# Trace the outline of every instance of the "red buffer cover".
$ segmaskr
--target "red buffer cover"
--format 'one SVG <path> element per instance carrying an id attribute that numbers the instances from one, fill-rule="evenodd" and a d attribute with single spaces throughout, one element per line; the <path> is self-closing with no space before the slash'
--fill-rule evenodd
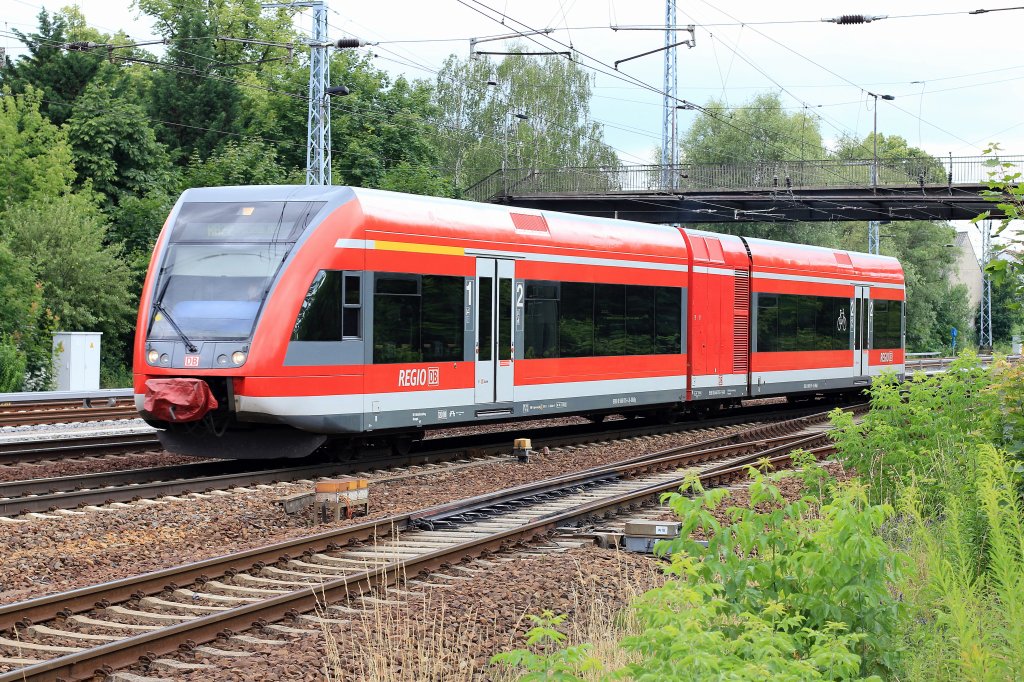
<path id="1" fill-rule="evenodd" d="M 173 422 L 184 422 L 197 421 L 210 411 L 217 409 L 218 403 L 204 380 L 190 378 L 168 378 L 166 379 L 150 379 L 145 382 L 144 410 L 158 419 Z"/>

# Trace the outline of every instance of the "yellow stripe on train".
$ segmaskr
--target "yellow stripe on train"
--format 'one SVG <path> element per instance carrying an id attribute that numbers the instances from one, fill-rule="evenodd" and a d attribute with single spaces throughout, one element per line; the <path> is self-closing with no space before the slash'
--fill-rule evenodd
<path id="1" fill-rule="evenodd" d="M 465 249 L 461 247 L 444 246 L 438 245 L 396 242 L 375 240 L 374 245 L 375 249 L 381 250 L 448 255 L 465 255 Z"/>

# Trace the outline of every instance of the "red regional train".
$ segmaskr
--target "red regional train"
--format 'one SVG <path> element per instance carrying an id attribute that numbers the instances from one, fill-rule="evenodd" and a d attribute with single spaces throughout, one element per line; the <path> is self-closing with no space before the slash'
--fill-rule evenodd
<path id="1" fill-rule="evenodd" d="M 905 289 L 901 265 L 892 258 L 685 229 L 347 187 L 263 186 L 189 189 L 176 203 L 158 239 L 142 294 L 134 361 L 134 390 L 137 407 L 170 451 L 204 456 L 249 458 L 306 456 L 331 439 L 405 446 L 426 429 L 496 420 L 567 415 L 654 414 L 671 418 L 751 397 L 816 395 L 859 391 L 884 369 L 904 373 Z"/>

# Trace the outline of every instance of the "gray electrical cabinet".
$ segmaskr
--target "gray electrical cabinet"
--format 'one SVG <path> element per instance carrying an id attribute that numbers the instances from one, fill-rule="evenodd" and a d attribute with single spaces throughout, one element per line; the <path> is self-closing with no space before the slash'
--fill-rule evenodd
<path id="1" fill-rule="evenodd" d="M 100 332 L 54 332 L 52 349 L 55 386 L 58 391 L 82 391 L 99 389 L 100 367 Z"/>

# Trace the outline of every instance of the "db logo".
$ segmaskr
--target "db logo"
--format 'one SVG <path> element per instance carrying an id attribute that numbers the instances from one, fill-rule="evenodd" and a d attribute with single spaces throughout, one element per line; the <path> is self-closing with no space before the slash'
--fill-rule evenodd
<path id="1" fill-rule="evenodd" d="M 405 387 L 435 386 L 439 385 L 439 368 L 435 367 L 430 368 L 410 369 L 404 369 L 399 371 L 398 380 L 398 386 Z"/>

